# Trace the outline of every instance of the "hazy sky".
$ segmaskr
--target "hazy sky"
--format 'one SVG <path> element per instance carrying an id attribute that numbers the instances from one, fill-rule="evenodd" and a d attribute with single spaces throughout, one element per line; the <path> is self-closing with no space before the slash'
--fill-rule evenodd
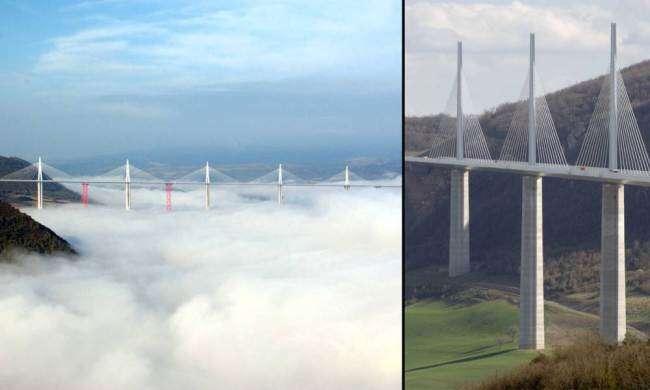
<path id="1" fill-rule="evenodd" d="M 462 39 L 464 48 L 464 72 L 475 109 L 481 111 L 518 98 L 527 73 L 529 32 L 536 32 L 537 70 L 546 91 L 550 92 L 602 74 L 608 69 L 610 22 L 617 22 L 620 66 L 625 66 L 650 58 L 650 0 L 592 1 L 454 1 L 406 0 L 405 18 L 406 22 L 406 79 L 405 90 L 407 115 L 422 115 L 442 112 L 451 89 L 456 67 L 456 42 Z"/>
<path id="2" fill-rule="evenodd" d="M 59 158 L 142 149 L 209 147 L 231 148 L 264 147 L 327 148 L 371 144 L 386 148 L 393 147 L 399 157 L 400 144 L 401 32 L 401 2 L 397 0 L 376 0 L 315 2 L 294 0 L 273 1 L 119 0 L 61 1 L 0 1 L 0 154 L 31 156 L 38 154 Z"/>

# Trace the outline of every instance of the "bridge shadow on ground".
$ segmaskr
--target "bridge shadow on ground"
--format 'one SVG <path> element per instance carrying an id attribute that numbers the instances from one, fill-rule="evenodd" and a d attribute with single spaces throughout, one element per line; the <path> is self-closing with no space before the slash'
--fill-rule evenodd
<path id="1" fill-rule="evenodd" d="M 483 359 L 503 354 L 517 350 L 514 348 L 505 350 L 478 355 L 464 358 L 452 360 L 435 364 L 418 367 L 413 368 L 405 370 L 406 373 L 440 367 L 443 366 L 466 362 Z"/>
<path id="2" fill-rule="evenodd" d="M 490 344 L 492 345 L 488 345 L 480 347 L 466 351 L 461 354 L 466 355 L 480 352 L 491 348 L 498 347 L 499 347 L 499 344 Z"/>

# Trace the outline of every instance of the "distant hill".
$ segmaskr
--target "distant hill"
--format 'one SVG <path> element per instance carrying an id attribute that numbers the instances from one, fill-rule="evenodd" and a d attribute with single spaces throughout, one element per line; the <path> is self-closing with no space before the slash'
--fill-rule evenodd
<path id="1" fill-rule="evenodd" d="M 600 240 L 601 184 L 548 178 L 544 182 L 544 239 L 546 288 L 559 293 L 564 293 L 597 289 Z M 521 176 L 493 173 L 470 174 L 471 242 L 471 260 L 474 267 L 488 272 L 516 275 L 519 267 L 521 205 Z M 407 253 L 406 264 L 408 271 L 430 265 L 446 267 L 448 259 L 449 217 L 449 172 L 444 169 L 411 166 L 406 172 L 405 224 Z M 591 117 L 603 80 L 599 77 L 550 94 L 546 98 L 569 163 L 573 163 L 576 159 Z M 628 277 L 636 280 L 635 289 L 650 289 L 650 189 L 626 186 L 626 238 Z M 650 61 L 645 61 L 621 70 L 646 145 L 650 145 Z M 480 116 L 479 120 L 485 132 L 493 156 L 497 156 L 505 137 L 515 109 L 514 103 L 506 103 Z M 423 151 L 431 145 L 431 134 L 436 131 L 441 116 L 406 118 L 406 149 L 410 151 Z"/>
<path id="2" fill-rule="evenodd" d="M 4 183 L 0 182 L 0 201 L 4 201 L 21 204 L 32 202 L 36 194 L 36 186 L 32 183 Z M 61 185 L 56 183 L 47 183 L 43 185 L 44 193 L 44 200 L 53 199 L 57 201 L 67 201 L 76 202 L 80 200 L 79 194 L 69 190 Z M 0 178 L 11 173 L 18 171 L 29 166 L 31 163 L 16 157 L 6 157 L 0 156 Z M 44 179 L 49 179 L 48 175 L 44 174 Z M 24 177 L 27 178 L 32 179 L 32 177 Z"/>
<path id="3" fill-rule="evenodd" d="M 48 228 L 35 221 L 29 216 L 21 212 L 12 206 L 4 202 L 0 202 L 0 261 L 6 261 L 10 259 L 6 256 L 11 249 L 17 249 L 44 254 L 51 254 L 59 252 L 63 253 L 72 254 L 76 253 L 69 243 Z"/>

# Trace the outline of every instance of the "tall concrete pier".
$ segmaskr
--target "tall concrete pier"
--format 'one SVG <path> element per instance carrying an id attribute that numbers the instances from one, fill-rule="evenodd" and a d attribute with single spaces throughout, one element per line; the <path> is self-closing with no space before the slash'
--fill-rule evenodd
<path id="1" fill-rule="evenodd" d="M 620 184 L 603 184 L 602 190 L 601 243 L 600 328 L 601 335 L 608 343 L 618 343 L 624 339 L 626 331 L 625 272 L 624 207 L 624 186 Z M 610 170 L 618 170 L 618 108 L 616 75 L 617 77 L 617 56 L 616 23 L 611 23 L 611 50 L 609 84 L 610 90 L 609 100 L 608 155 L 608 166 Z"/>
<path id="2" fill-rule="evenodd" d="M 602 216 L 601 249 L 600 312 L 600 333 L 608 343 L 617 343 L 623 341 L 626 331 L 625 259 L 624 218 L 624 186 L 620 184 L 604 184 L 602 194 Z"/>
<path id="3" fill-rule="evenodd" d="M 469 238 L 469 171 L 462 169 L 453 169 L 451 173 L 450 214 L 449 271 L 449 276 L 453 277 L 466 273 L 470 271 Z M 456 158 L 462 160 L 464 156 L 464 120 L 462 90 L 462 42 L 458 42 L 457 49 L 457 81 L 456 134 Z"/>
<path id="4" fill-rule="evenodd" d="M 521 349 L 544 349 L 544 305 L 543 282 L 543 219 L 542 176 L 523 176 L 522 181 L 522 211 L 521 244 L 520 287 L 520 337 L 519 344 Z M 529 95 L 528 104 L 528 163 L 532 165 L 537 164 L 537 117 L 535 95 L 535 35 L 531 33 L 530 39 Z"/>
<path id="5" fill-rule="evenodd" d="M 542 178 L 538 176 L 524 176 L 522 190 L 522 216 L 521 249 L 520 292 L 520 308 L 519 312 L 520 328 L 520 336 L 519 345 L 521 349 L 544 349 L 544 304 L 543 281 L 543 219 L 542 196 Z"/>
<path id="6" fill-rule="evenodd" d="M 279 164 L 278 170 L 277 199 L 278 204 L 282 205 L 284 196 L 283 187 L 283 177 L 282 164 Z"/>
<path id="7" fill-rule="evenodd" d="M 469 226 L 469 172 L 466 170 L 455 170 L 451 170 L 450 225 L 449 264 L 449 276 L 454 277 L 466 273 L 470 271 L 470 262 L 469 241 L 470 237 Z"/>
<path id="8" fill-rule="evenodd" d="M 43 174 L 41 157 L 38 158 L 37 171 L 37 209 L 40 209 L 39 210 L 43 208 Z"/>

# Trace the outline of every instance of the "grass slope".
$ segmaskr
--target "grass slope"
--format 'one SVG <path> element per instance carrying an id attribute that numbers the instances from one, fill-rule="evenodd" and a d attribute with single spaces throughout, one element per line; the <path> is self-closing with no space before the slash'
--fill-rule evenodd
<path id="1" fill-rule="evenodd" d="M 516 350 L 516 340 L 509 333 L 517 323 L 517 310 L 515 306 L 503 300 L 482 302 L 468 305 L 458 304 L 448 304 L 441 301 L 418 302 L 406 308 L 405 344 L 406 358 L 406 385 L 408 390 L 427 389 L 452 389 L 464 383 L 473 382 L 506 370 L 535 357 L 535 352 Z"/>
<path id="2" fill-rule="evenodd" d="M 504 291 L 505 299 L 481 300 L 473 289 L 455 295 L 465 298 L 459 304 L 449 300 L 435 300 L 419 301 L 407 307 L 405 315 L 406 384 L 408 390 L 427 389 L 452 389 L 506 372 L 536 356 L 536 351 L 518 351 L 518 309 L 515 295 Z M 546 346 L 550 347 L 569 344 L 589 333 L 596 333 L 598 329 L 598 319 L 596 315 L 575 310 L 555 302 L 545 301 L 545 314 Z M 628 326 L 628 334 L 644 340 L 645 334 Z M 487 295 L 498 296 L 494 291 Z"/>

